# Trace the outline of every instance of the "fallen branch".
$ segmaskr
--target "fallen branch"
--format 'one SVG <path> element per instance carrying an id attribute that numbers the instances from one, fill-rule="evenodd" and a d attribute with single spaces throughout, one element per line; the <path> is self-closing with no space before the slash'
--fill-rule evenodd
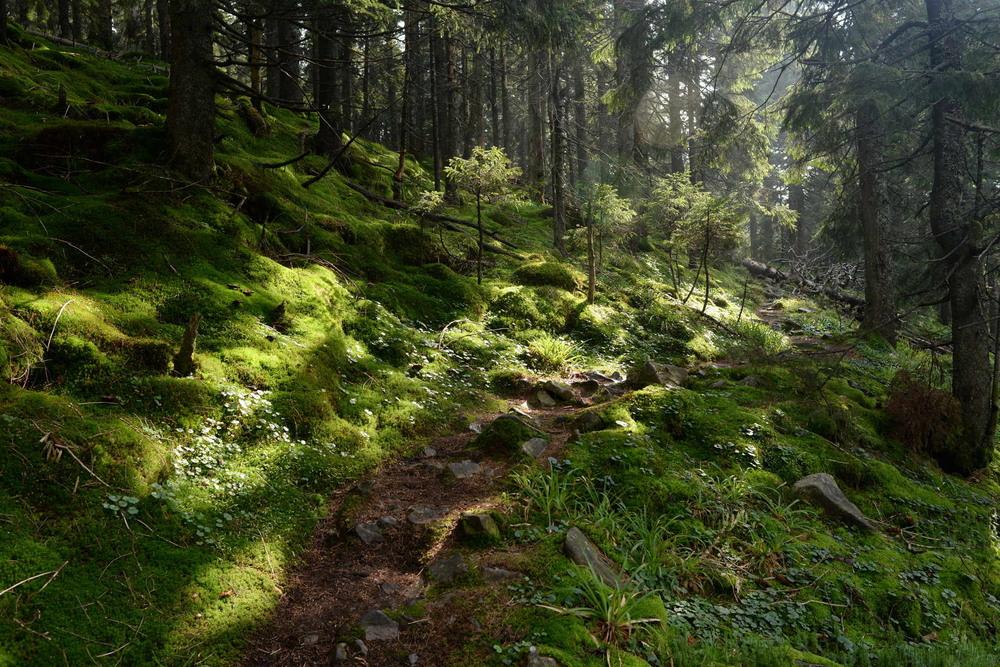
<path id="1" fill-rule="evenodd" d="M 864 305 L 864 299 L 846 293 L 834 288 L 819 284 L 802 277 L 791 276 L 774 267 L 747 258 L 742 261 L 743 266 L 753 275 L 777 282 L 791 281 L 813 293 L 821 294 L 833 300 L 854 307 L 860 307 Z"/>

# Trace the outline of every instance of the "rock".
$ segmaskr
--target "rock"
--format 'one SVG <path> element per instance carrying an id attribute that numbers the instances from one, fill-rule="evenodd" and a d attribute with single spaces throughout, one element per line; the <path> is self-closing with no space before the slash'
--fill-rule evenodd
<path id="1" fill-rule="evenodd" d="M 375 543 L 381 542 L 385 539 L 379 527 L 376 522 L 366 522 L 357 524 L 355 531 L 358 536 L 367 546 Z"/>
<path id="2" fill-rule="evenodd" d="M 437 456 L 437 451 L 432 447 L 428 446 L 423 448 L 422 453 L 422 458 L 432 458 Z"/>
<path id="3" fill-rule="evenodd" d="M 604 385 L 596 380 L 590 379 L 572 383 L 574 390 L 583 396 L 590 396 L 603 389 Z"/>
<path id="4" fill-rule="evenodd" d="M 593 381 L 602 384 L 611 384 L 617 382 L 614 378 L 597 371 L 588 371 L 583 374 L 589 381 Z"/>
<path id="5" fill-rule="evenodd" d="M 536 647 L 531 646 L 525 662 L 525 667 L 560 667 L 558 662 L 553 658 L 539 655 Z"/>
<path id="6" fill-rule="evenodd" d="M 368 654 L 368 650 L 367 646 L 362 639 L 356 639 L 354 642 L 355 649 L 357 650 L 360 655 L 365 656 Z"/>
<path id="7" fill-rule="evenodd" d="M 320 635 L 316 633 L 309 633 L 311 634 L 304 635 L 301 640 L 301 645 L 306 646 L 311 646 L 316 645 L 319 641 Z"/>
<path id="8" fill-rule="evenodd" d="M 547 380 L 539 386 L 540 390 L 545 392 L 559 401 L 568 402 L 573 401 L 575 397 L 572 387 L 568 384 L 564 382 L 553 380 Z"/>
<path id="9" fill-rule="evenodd" d="M 597 412 L 591 411 L 584 411 L 573 422 L 574 427 L 581 433 L 587 433 L 605 428 L 605 424 L 604 420 Z"/>
<path id="10" fill-rule="evenodd" d="M 721 379 L 717 380 L 709 386 L 714 389 L 718 389 L 725 388 L 728 384 L 726 380 Z"/>
<path id="11" fill-rule="evenodd" d="M 470 460 L 464 460 L 459 462 L 453 462 L 448 464 L 448 468 L 452 476 L 460 480 L 469 478 L 481 472 L 482 468 L 480 464 Z"/>
<path id="12" fill-rule="evenodd" d="M 623 377 L 621 372 L 617 371 L 614 371 L 610 376 L 612 380 L 614 380 L 616 383 L 624 381 L 625 378 Z"/>
<path id="13" fill-rule="evenodd" d="M 482 433 L 473 441 L 476 446 L 482 449 L 502 454 L 512 454 L 519 451 L 519 444 L 536 437 L 545 437 L 544 433 L 534 425 L 531 420 L 525 419 L 518 415 L 510 413 L 496 417 L 489 425 L 485 426 Z"/>
<path id="14" fill-rule="evenodd" d="M 646 362 L 634 368 L 629 374 L 628 381 L 633 387 L 640 388 L 657 384 L 667 387 L 680 387 L 687 381 L 688 373 L 686 369 L 668 364 L 661 364 L 648 359 Z"/>
<path id="15" fill-rule="evenodd" d="M 415 506 L 407 516 L 407 520 L 414 525 L 423 525 L 437 521 L 442 518 L 442 513 L 438 510 L 425 506 Z"/>
<path id="16" fill-rule="evenodd" d="M 487 566 L 482 568 L 483 577 L 487 580 L 492 581 L 513 581 L 525 578 L 523 574 L 499 567 L 493 567 Z"/>
<path id="17" fill-rule="evenodd" d="M 546 440 L 542 438 L 536 437 L 537 438 L 532 438 L 522 444 L 521 447 L 522 451 L 529 456 L 536 458 L 540 457 L 546 448 L 547 444 Z"/>
<path id="18" fill-rule="evenodd" d="M 621 576 L 614 568 L 610 561 L 586 535 L 576 527 L 571 527 L 567 532 L 564 543 L 564 550 L 573 562 L 581 566 L 588 567 L 598 579 L 607 585 L 613 587 L 621 587 L 623 580 Z"/>
<path id="19" fill-rule="evenodd" d="M 805 477 L 796 482 L 793 487 L 794 491 L 801 497 L 811 503 L 820 507 L 830 515 L 838 518 L 847 523 L 868 531 L 875 531 L 874 527 L 869 520 L 854 503 L 849 500 L 840 489 L 835 479 L 827 473 L 817 473 Z"/>
<path id="20" fill-rule="evenodd" d="M 533 395 L 531 402 L 535 407 L 548 408 L 556 407 L 558 403 L 549 393 L 543 390 L 539 390 Z"/>
<path id="21" fill-rule="evenodd" d="M 492 541 L 499 540 L 500 536 L 500 530 L 495 520 L 489 513 L 483 512 L 465 513 L 460 517 L 458 527 L 463 538 L 472 541 Z"/>
<path id="22" fill-rule="evenodd" d="M 373 610 L 366 613 L 361 620 L 361 627 L 364 631 L 365 641 L 382 641 L 395 640 L 399 638 L 399 624 L 380 610 Z"/>
<path id="23" fill-rule="evenodd" d="M 346 662 L 349 658 L 347 644 L 342 642 L 337 644 L 335 650 L 334 658 L 335 662 Z"/>
<path id="24" fill-rule="evenodd" d="M 763 380 L 759 376 L 753 375 L 749 375 L 742 379 L 739 383 L 745 386 L 757 388 L 763 386 Z"/>
<path id="25" fill-rule="evenodd" d="M 428 579 L 436 583 L 443 584 L 448 584 L 469 571 L 468 566 L 460 554 L 456 554 L 449 557 L 436 560 L 427 567 L 426 574 Z"/>
<path id="26" fill-rule="evenodd" d="M 383 528 L 394 527 L 399 524 L 399 520 L 394 517 L 390 516 L 383 516 L 378 519 L 378 525 Z"/>
<path id="27" fill-rule="evenodd" d="M 418 654 L 414 653 L 408 656 L 408 664 L 415 667 L 419 662 L 419 658 Z"/>

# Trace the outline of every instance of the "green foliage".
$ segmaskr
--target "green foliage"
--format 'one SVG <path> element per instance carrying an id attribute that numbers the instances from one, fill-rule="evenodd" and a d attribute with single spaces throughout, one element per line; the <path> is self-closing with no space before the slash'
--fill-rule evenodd
<path id="1" fill-rule="evenodd" d="M 522 285 L 533 286 L 548 286 L 557 287 L 569 291 L 574 291 L 578 286 L 577 278 L 572 269 L 561 263 L 552 261 L 543 261 L 541 262 L 533 262 L 521 265 L 514 272 L 513 277 L 516 282 Z"/>

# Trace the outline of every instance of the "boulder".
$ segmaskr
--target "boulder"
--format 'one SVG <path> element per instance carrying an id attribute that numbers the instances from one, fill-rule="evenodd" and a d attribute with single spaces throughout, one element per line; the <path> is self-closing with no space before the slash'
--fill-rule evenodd
<path id="1" fill-rule="evenodd" d="M 547 441 L 544 439 L 536 436 L 521 444 L 521 448 L 524 453 L 533 458 L 537 458 L 540 457 L 547 447 Z"/>
<path id="2" fill-rule="evenodd" d="M 593 574 L 605 584 L 612 587 L 621 587 L 623 583 L 623 578 L 616 570 L 612 563 L 586 535 L 576 527 L 571 527 L 567 532 L 564 543 L 564 550 L 568 557 L 576 564 L 589 568 Z"/>
<path id="3" fill-rule="evenodd" d="M 411 524 L 418 525 L 425 525 L 439 520 L 443 517 L 443 513 L 439 510 L 426 506 L 414 506 L 406 518 Z"/>
<path id="4" fill-rule="evenodd" d="M 793 487 L 795 493 L 807 501 L 823 509 L 826 513 L 852 525 L 867 531 L 875 531 L 874 527 L 870 521 L 854 503 L 849 500 L 841 490 L 833 477 L 826 473 L 817 473 L 805 477 L 796 482 Z"/>
<path id="5" fill-rule="evenodd" d="M 510 413 L 495 418 L 489 425 L 484 427 L 482 433 L 473 441 L 474 445 L 484 450 L 502 454 L 513 454 L 518 452 L 520 444 L 536 437 L 545 437 L 545 434 L 528 420 L 516 414 Z"/>
<path id="6" fill-rule="evenodd" d="M 559 405 L 555 398 L 546 391 L 542 390 L 538 390 L 532 398 L 531 402 L 534 406 L 544 408 L 551 408 Z"/>
<path id="7" fill-rule="evenodd" d="M 573 422 L 573 427 L 581 433 L 587 433 L 604 429 L 606 425 L 604 420 L 599 413 L 592 411 L 582 412 Z"/>
<path id="8" fill-rule="evenodd" d="M 662 364 L 648 360 L 631 370 L 628 377 L 628 383 L 637 389 L 652 385 L 661 385 L 667 387 L 682 387 L 687 380 L 689 371 L 680 367 L 668 364 Z"/>
<path id="9" fill-rule="evenodd" d="M 483 577 L 489 581 L 512 581 L 521 580 L 525 578 L 524 574 L 506 569 L 501 567 L 484 566 L 482 570 Z"/>
<path id="10" fill-rule="evenodd" d="M 451 583 L 464 574 L 468 573 L 469 568 L 462 556 L 458 554 L 449 557 L 436 560 L 429 565 L 426 570 L 426 575 L 429 580 L 441 584 L 447 584 Z"/>
<path id="11" fill-rule="evenodd" d="M 457 462 L 448 463 L 448 470 L 453 477 L 459 480 L 467 479 L 481 473 L 482 467 L 480 464 L 470 460 L 465 460 Z"/>
<path id="12" fill-rule="evenodd" d="M 382 641 L 395 640 L 399 638 L 399 624 L 380 610 L 371 610 L 362 617 L 360 624 L 363 631 L 365 641 Z"/>
<path id="13" fill-rule="evenodd" d="M 383 541 L 384 537 L 377 522 L 364 522 L 356 525 L 355 532 L 365 545 L 369 545 Z"/>
<path id="14" fill-rule="evenodd" d="M 459 520 L 458 527 L 461 537 L 466 540 L 472 542 L 490 542 L 499 540 L 501 535 L 500 530 L 495 520 L 489 513 L 483 512 L 471 512 L 462 515 Z"/>
<path id="15" fill-rule="evenodd" d="M 539 390 L 543 391 L 558 400 L 564 402 L 570 402 L 574 400 L 575 396 L 572 387 L 567 383 L 555 380 L 548 380 L 539 385 Z"/>
<path id="16" fill-rule="evenodd" d="M 529 652 L 524 663 L 525 667 L 560 667 L 558 662 L 553 658 L 540 655 L 536 647 L 532 646 L 529 650 Z"/>

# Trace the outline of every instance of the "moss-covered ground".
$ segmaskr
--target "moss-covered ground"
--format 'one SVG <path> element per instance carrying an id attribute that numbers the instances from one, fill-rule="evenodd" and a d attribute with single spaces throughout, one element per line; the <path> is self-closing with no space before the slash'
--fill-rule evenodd
<path id="1" fill-rule="evenodd" d="M 468 656 L 511 665 L 533 644 L 565 665 L 996 664 L 1000 585 L 996 470 L 969 482 L 947 476 L 894 438 L 882 406 L 898 369 L 940 376 L 940 360 L 909 348 L 853 340 L 851 319 L 824 305 L 788 296 L 781 303 L 792 328 L 837 353 L 806 353 L 753 315 L 765 291 L 732 267 L 718 266 L 704 316 L 698 290 L 685 305 L 665 253 L 607 250 L 596 304 L 587 306 L 581 290 L 582 241 L 572 238 L 567 258 L 552 253 L 545 207 L 530 203 L 489 208 L 487 224 L 518 246 L 522 258 L 492 257 L 482 287 L 475 285 L 473 240 L 368 201 L 334 173 L 307 190 L 300 184 L 325 164 L 317 156 L 277 169 L 261 167 L 299 153 L 299 136 L 314 124 L 305 116 L 266 107 L 269 135 L 253 137 L 233 100 L 219 98 L 217 178 L 204 188 L 173 179 L 162 167 L 166 75 L 155 62 L 110 61 L 15 33 L 13 48 L 0 48 L 0 480 L 0 664 L 232 664 L 276 604 L 284 578 L 334 490 L 437 435 L 463 426 L 526 378 L 586 369 L 614 372 L 649 357 L 698 369 L 684 389 L 648 388 L 601 405 L 607 428 L 577 437 L 549 467 L 526 466 L 512 484 L 504 542 L 530 580 L 512 587 L 504 622 L 514 640 L 472 637 Z M 804 474 L 828 471 L 881 529 L 871 536 L 840 526 L 794 499 L 788 486 Z M 561 537 L 569 525 L 581 526 L 630 575 L 627 592 L 611 595 L 560 555 Z M 395 156 L 363 139 L 352 147 L 353 181 L 388 195 Z M 195 375 L 175 378 L 169 371 L 185 327 L 200 314 Z M 410 163 L 410 195 L 430 184 L 419 164 Z M 448 212 L 469 217 L 468 205 Z"/>

